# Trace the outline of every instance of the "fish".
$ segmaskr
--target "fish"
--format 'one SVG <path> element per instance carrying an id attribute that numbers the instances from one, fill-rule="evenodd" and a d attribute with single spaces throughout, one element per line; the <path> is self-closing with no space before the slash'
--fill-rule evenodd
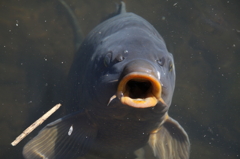
<path id="1" fill-rule="evenodd" d="M 173 56 L 168 50 L 164 40 L 158 32 L 148 21 L 133 13 L 127 12 L 125 3 L 121 2 L 115 15 L 104 21 L 95 27 L 84 39 L 75 55 L 68 77 L 68 93 L 65 105 L 67 111 L 67 115 L 47 125 L 32 139 L 23 147 L 23 155 L 25 159 L 71 159 L 79 157 L 90 158 L 114 158 L 118 159 L 129 158 L 136 158 L 136 151 L 142 149 L 146 146 L 150 147 L 154 156 L 159 159 L 188 159 L 190 152 L 190 142 L 187 133 L 177 121 L 170 117 L 168 111 L 171 104 L 175 86 L 175 82 L 176 76 Z"/>

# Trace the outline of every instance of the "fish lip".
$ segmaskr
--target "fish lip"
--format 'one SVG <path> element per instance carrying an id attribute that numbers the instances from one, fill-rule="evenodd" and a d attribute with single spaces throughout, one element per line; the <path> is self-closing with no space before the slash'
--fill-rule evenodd
<path id="1" fill-rule="evenodd" d="M 127 105 L 131 107 L 138 108 L 145 108 L 157 106 L 155 105 L 159 102 L 160 102 L 165 104 L 164 100 L 161 98 L 162 88 L 161 84 L 153 75 L 145 73 L 133 72 L 124 76 L 120 82 L 119 81 L 117 92 L 117 96 L 121 102 L 122 104 Z M 128 82 L 131 81 L 138 83 L 148 83 L 149 86 L 145 92 L 141 91 L 143 90 L 139 91 L 144 93 L 140 95 L 142 95 L 145 97 L 137 97 L 133 98 L 131 94 L 131 89 Z"/>

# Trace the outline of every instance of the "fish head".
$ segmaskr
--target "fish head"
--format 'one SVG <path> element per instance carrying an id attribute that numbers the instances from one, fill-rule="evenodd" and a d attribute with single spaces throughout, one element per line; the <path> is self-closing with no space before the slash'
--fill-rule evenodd
<path id="1" fill-rule="evenodd" d="M 114 95 L 121 104 L 136 108 L 145 108 L 154 107 L 158 105 L 169 107 L 171 103 L 175 85 L 175 73 L 173 56 L 168 51 L 164 41 L 160 35 L 148 34 L 140 29 L 129 29 L 128 31 L 118 32 L 106 37 L 101 41 L 92 57 L 91 76 L 94 76 L 95 83 L 91 93 L 97 97 L 97 100 L 103 104 L 111 106 L 111 98 Z"/>

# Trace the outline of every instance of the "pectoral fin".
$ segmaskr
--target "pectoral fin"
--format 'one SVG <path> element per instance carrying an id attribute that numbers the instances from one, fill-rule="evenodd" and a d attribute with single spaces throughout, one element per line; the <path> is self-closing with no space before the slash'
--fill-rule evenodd
<path id="1" fill-rule="evenodd" d="M 190 144 L 187 133 L 184 130 L 179 124 L 178 122 L 173 119 L 169 117 L 166 120 L 156 133 L 151 134 L 149 140 L 149 144 L 152 148 L 155 156 L 161 159 L 187 159 L 189 158 L 189 154 Z"/>
<path id="2" fill-rule="evenodd" d="M 26 159 L 70 159 L 77 156 L 81 156 L 85 154 L 88 150 L 92 143 L 95 137 L 96 137 L 97 129 L 91 121 L 90 121 L 85 113 L 76 113 L 57 120 L 49 124 L 40 131 L 38 135 L 28 142 L 25 146 L 23 150 L 23 154 Z"/>

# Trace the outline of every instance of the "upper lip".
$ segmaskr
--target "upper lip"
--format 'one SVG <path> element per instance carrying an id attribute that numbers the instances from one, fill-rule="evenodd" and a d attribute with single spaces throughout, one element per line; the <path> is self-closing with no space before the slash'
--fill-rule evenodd
<path id="1" fill-rule="evenodd" d="M 117 96 L 123 104 L 133 107 L 138 108 L 142 108 L 153 107 L 159 102 L 165 103 L 164 102 L 162 98 L 161 99 L 162 88 L 161 84 L 153 75 L 145 73 L 139 72 L 133 72 L 124 76 L 120 82 L 118 86 L 117 92 Z"/>

